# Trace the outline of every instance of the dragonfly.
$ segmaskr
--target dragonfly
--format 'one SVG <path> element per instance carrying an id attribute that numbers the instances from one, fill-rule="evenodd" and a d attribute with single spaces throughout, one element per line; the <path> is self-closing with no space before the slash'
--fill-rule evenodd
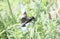
<path id="1" fill-rule="evenodd" d="M 26 12 L 25 11 L 22 15 L 21 20 L 22 25 L 21 28 L 22 32 L 25 33 L 27 32 L 27 29 L 29 25 L 29 21 L 30 22 L 36 18 L 34 16 L 30 17 L 28 17 Z"/>

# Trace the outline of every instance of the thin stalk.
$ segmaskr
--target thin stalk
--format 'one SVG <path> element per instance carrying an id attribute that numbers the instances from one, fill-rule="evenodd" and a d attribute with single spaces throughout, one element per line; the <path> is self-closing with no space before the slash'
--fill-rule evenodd
<path id="1" fill-rule="evenodd" d="M 12 19 L 14 23 L 16 23 L 16 19 L 14 15 L 13 14 L 11 7 L 11 5 L 9 1 L 10 0 L 7 0 L 8 6 L 10 10 L 10 15 L 11 15 L 13 19 Z"/>

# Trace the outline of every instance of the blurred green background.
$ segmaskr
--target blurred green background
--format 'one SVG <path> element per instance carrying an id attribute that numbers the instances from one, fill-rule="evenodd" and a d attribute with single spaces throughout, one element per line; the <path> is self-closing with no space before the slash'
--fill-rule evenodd
<path id="1" fill-rule="evenodd" d="M 0 39 L 60 39 L 60 0 L 0 0 Z M 31 17 L 33 16 L 37 19 L 34 21 L 30 22 L 30 25 L 29 26 L 26 34 L 24 34 L 20 31 L 22 30 L 17 27 L 20 27 L 21 24 L 20 19 L 22 12 L 24 12 L 24 6 L 28 16 Z"/>

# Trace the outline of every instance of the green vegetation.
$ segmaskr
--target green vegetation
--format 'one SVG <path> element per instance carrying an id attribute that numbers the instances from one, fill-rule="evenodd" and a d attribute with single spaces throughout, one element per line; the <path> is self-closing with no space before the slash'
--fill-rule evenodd
<path id="1" fill-rule="evenodd" d="M 0 0 L 0 39 L 60 39 L 60 30 L 59 32 L 60 29 L 57 29 L 60 27 L 58 26 L 60 23 L 60 19 L 59 21 L 60 17 L 59 19 L 60 8 L 59 5 L 57 1 L 60 1 L 58 0 Z M 37 19 L 29 23 L 31 24 L 29 26 L 27 32 L 28 33 L 24 34 L 22 33 L 20 28 L 19 28 L 21 25 L 20 19 L 21 15 L 22 12 L 20 11 L 22 11 L 21 6 L 22 5 L 24 4 L 26 6 L 26 10 L 29 17 L 33 16 Z M 57 15 L 56 16 L 56 19 L 51 18 L 53 19 L 51 19 L 50 11 L 51 13 L 50 8 L 52 7 L 52 5 L 54 9 L 53 10 L 56 14 L 54 15 L 53 16 Z M 54 5 L 55 6 L 53 6 L 53 5 Z M 57 12 L 56 13 L 56 11 L 57 11 Z M 57 13 L 58 13 L 59 14 L 57 14 Z"/>

